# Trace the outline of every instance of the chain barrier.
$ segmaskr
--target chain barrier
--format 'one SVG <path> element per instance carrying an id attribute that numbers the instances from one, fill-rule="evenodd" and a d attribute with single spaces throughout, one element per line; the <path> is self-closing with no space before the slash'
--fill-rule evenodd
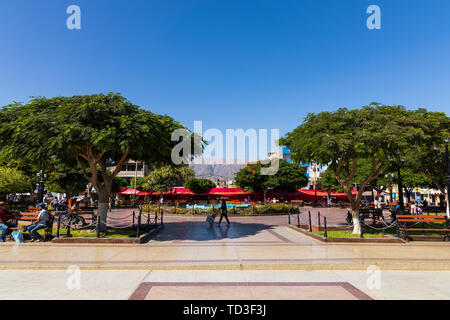
<path id="1" fill-rule="evenodd" d="M 130 214 L 130 215 L 123 217 L 114 217 L 108 216 L 108 219 L 115 220 L 122 220 L 127 219 L 133 216 L 133 214 Z"/>
<path id="2" fill-rule="evenodd" d="M 374 230 L 386 230 L 392 228 L 392 227 L 397 225 L 397 222 L 395 222 L 388 226 L 386 224 L 386 227 L 382 228 L 377 228 L 371 225 L 366 224 L 363 220 L 362 223 L 363 225 L 368 227 Z"/>

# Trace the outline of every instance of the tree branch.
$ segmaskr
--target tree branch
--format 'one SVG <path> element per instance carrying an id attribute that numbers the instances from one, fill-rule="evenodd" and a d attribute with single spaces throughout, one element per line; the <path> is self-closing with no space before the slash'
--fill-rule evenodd
<path id="1" fill-rule="evenodd" d="M 111 178 L 114 178 L 121 170 L 122 165 L 128 160 L 129 152 L 129 150 L 127 150 L 122 156 L 118 163 L 117 163 L 115 168 L 111 175 Z"/>

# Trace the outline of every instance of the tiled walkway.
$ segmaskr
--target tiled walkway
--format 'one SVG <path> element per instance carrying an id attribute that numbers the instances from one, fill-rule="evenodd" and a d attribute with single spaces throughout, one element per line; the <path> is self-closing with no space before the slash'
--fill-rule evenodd
<path id="1" fill-rule="evenodd" d="M 17 245 L 13 243 L 0 243 L 0 281 L 2 288 L 0 299 L 42 298 L 47 299 L 176 299 L 244 299 L 392 299 L 407 298 L 426 299 L 431 298 L 450 299 L 450 242 L 413 242 L 406 244 L 364 244 L 322 243 L 286 227 L 287 217 L 279 217 L 232 217 L 231 227 L 226 225 L 208 227 L 203 217 L 166 217 L 164 230 L 148 243 L 143 245 L 133 244 L 128 245 L 60 244 L 42 243 Z M 66 285 L 79 267 L 80 287 L 74 289 Z M 40 296 L 32 295 L 38 287 Z"/>

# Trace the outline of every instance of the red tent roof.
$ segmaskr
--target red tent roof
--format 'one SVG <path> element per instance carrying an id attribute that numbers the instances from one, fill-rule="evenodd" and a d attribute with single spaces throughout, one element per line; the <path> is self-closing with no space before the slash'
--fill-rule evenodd
<path id="1" fill-rule="evenodd" d="M 204 193 L 200 194 L 196 194 L 186 188 L 177 187 L 175 188 L 171 188 L 171 191 L 167 192 L 163 192 L 162 195 L 203 195 L 201 196 L 210 195 L 224 196 L 251 195 L 255 195 L 259 193 L 246 192 L 242 189 L 236 188 L 215 188 L 209 189 Z M 321 190 L 299 189 L 294 192 L 288 192 L 289 197 L 297 196 L 311 199 L 311 197 L 314 197 L 316 192 L 318 197 L 327 197 L 327 192 Z M 135 193 L 134 188 L 129 187 L 125 187 L 118 193 L 121 195 L 134 195 Z M 285 190 L 269 190 L 268 196 L 285 196 Z M 162 193 L 156 192 L 151 192 L 136 190 L 136 195 L 142 196 L 147 195 L 159 195 Z M 332 192 L 331 196 L 336 198 L 347 199 L 347 193 L 336 193 Z M 357 190 L 352 190 L 352 195 L 357 195 Z"/>
<path id="2" fill-rule="evenodd" d="M 130 187 L 123 187 L 119 193 L 121 195 L 134 195 L 135 193 L 135 189 Z M 136 190 L 136 195 L 141 196 L 150 195 L 151 193 L 151 192 Z"/>

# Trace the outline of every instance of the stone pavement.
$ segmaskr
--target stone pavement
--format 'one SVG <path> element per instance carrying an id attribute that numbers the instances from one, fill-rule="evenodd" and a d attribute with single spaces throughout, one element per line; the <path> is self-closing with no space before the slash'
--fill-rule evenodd
<path id="1" fill-rule="evenodd" d="M 231 227 L 222 222 L 221 226 L 208 227 L 203 217 L 167 216 L 165 220 L 165 229 L 147 244 L 66 244 L 34 243 L 18 245 L 14 243 L 0 243 L 0 281 L 2 288 L 0 299 L 273 299 L 450 299 L 450 242 L 412 242 L 405 244 L 322 243 L 286 227 L 287 217 L 232 217 Z M 74 277 L 79 280 L 79 286 L 73 286 Z"/>

